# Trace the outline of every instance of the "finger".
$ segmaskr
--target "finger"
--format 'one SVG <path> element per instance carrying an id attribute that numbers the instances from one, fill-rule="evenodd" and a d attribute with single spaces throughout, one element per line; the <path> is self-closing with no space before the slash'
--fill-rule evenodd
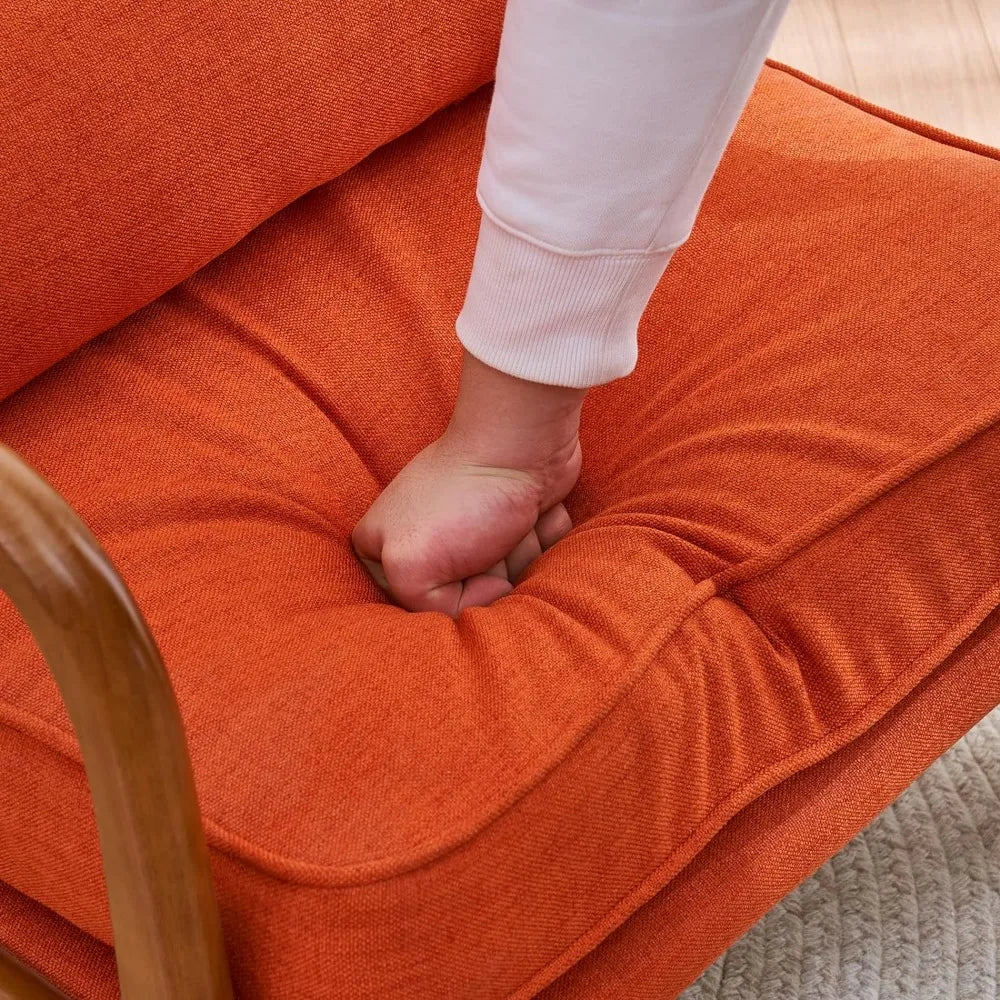
<path id="1" fill-rule="evenodd" d="M 527 566 L 541 554 L 542 549 L 536 530 L 532 529 L 515 547 L 506 558 L 507 576 L 512 583 L 516 583 Z"/>
<path id="2" fill-rule="evenodd" d="M 535 528 L 542 550 L 546 550 L 566 535 L 572 529 L 572 521 L 563 503 L 559 503 L 540 515 Z"/>
<path id="3" fill-rule="evenodd" d="M 487 605 L 513 588 L 507 577 L 506 564 L 501 560 L 486 572 L 475 574 L 463 581 L 452 581 L 437 585 L 429 576 L 426 563 L 422 560 L 414 561 L 410 553 L 397 551 L 387 544 L 382 553 L 382 566 L 387 582 L 387 589 L 397 604 L 410 611 L 439 611 L 456 618 L 462 607 Z"/>
<path id="4" fill-rule="evenodd" d="M 465 580 L 459 600 L 456 614 L 465 608 L 479 606 L 488 606 L 501 597 L 505 596 L 511 592 L 513 588 L 511 583 L 505 578 L 501 579 L 496 576 L 488 574 L 479 574 Z"/>
<path id="5" fill-rule="evenodd" d="M 505 560 L 500 560 L 489 569 L 485 571 L 485 575 L 493 576 L 504 580 L 508 580 L 508 568 Z"/>
<path id="6" fill-rule="evenodd" d="M 387 581 L 387 590 L 398 605 L 409 611 L 439 611 L 454 617 L 457 613 L 463 585 L 460 580 L 438 584 L 429 573 L 427 561 L 407 551 L 394 548 L 388 543 L 382 551 L 382 568 Z"/>
<path id="7" fill-rule="evenodd" d="M 352 548 L 378 586 L 384 590 L 389 592 L 389 587 L 384 570 L 380 561 L 382 542 L 381 532 L 375 528 L 373 520 L 366 515 L 355 526 L 351 535 Z"/>
<path id="8" fill-rule="evenodd" d="M 463 589 L 461 580 L 429 588 L 417 588 L 394 585 L 390 582 L 387 589 L 391 597 L 401 608 L 413 612 L 438 611 L 453 617 L 457 616 Z"/>
<path id="9" fill-rule="evenodd" d="M 384 590 L 389 591 L 389 585 L 382 566 L 380 562 L 359 556 L 360 560 L 365 566 L 369 573 L 378 585 Z"/>
<path id="10" fill-rule="evenodd" d="M 488 606 L 501 597 L 511 592 L 513 588 L 507 577 L 506 563 L 502 561 L 481 574 L 476 574 L 461 582 L 454 582 L 433 588 L 422 597 L 410 597 L 408 606 L 412 610 L 432 610 L 441 611 L 455 618 L 464 608 L 478 606 Z"/>
<path id="11" fill-rule="evenodd" d="M 356 554 L 363 560 L 368 560 L 377 562 L 381 560 L 383 541 L 383 534 L 370 515 L 370 511 L 358 521 L 351 534 L 351 544 Z"/>

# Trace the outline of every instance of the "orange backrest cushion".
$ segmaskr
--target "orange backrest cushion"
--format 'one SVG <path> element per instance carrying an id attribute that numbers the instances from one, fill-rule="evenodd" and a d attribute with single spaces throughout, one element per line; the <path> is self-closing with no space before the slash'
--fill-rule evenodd
<path id="1" fill-rule="evenodd" d="M 28 0 L 4 7 L 0 44 L 0 398 L 198 269 L 296 197 L 347 170 L 368 153 L 492 78 L 504 4 L 502 0 L 342 2 L 307 0 L 226 0 L 197 6 L 169 0 L 97 0 L 74 5 L 52 0 Z"/>

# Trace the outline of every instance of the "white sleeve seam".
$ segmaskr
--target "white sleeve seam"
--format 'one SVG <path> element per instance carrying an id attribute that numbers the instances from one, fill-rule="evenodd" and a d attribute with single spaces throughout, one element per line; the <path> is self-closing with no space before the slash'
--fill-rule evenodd
<path id="1" fill-rule="evenodd" d="M 524 232 L 500 219 L 487 205 L 478 186 L 476 190 L 476 199 L 483 213 L 497 226 L 516 237 L 551 253 L 569 257 L 587 257 L 638 258 L 669 254 L 673 253 L 686 239 L 681 239 L 662 247 L 626 249 L 600 248 L 577 250 L 560 247 L 546 242 Z"/>

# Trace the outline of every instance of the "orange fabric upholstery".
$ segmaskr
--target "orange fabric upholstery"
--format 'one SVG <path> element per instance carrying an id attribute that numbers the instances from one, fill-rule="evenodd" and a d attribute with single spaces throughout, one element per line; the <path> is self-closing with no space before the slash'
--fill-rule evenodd
<path id="1" fill-rule="evenodd" d="M 119 992 L 113 949 L 84 933 L 36 902 L 29 899 L 0 882 L 0 941 L 7 950 L 17 955 L 29 966 L 41 972 L 52 983 L 72 996 L 95 1000 L 118 1000 Z"/>
<path id="2" fill-rule="evenodd" d="M 1000 612 L 996 612 L 872 728 L 834 754 L 777 785 L 737 814 L 672 882 L 540 995 L 541 1000 L 633 1000 L 637 997 L 673 999 L 771 907 L 835 853 L 997 704 L 1000 655 Z"/>
<path id="3" fill-rule="evenodd" d="M 714 958 L 803 877 L 803 870 L 814 870 L 996 704 L 996 666 L 1000 659 L 1000 612 L 996 612 L 908 695 L 860 737 L 818 764 L 790 776 L 738 813 L 667 886 L 537 997 L 543 1000 L 634 1000 L 638 997 L 672 1000 Z M 113 950 L 0 882 L 0 940 L 63 989 L 87 1000 L 117 1000 Z M 737 893 L 719 892 L 719 886 L 739 885 Z"/>
<path id="4" fill-rule="evenodd" d="M 301 194 L 338 175 L 380 146 L 493 77 L 503 10 L 502 0 L 414 3 L 403 0 L 320 2 L 313 0 L 227 0 L 196 6 L 154 0 L 94 0 L 70 5 L 54 0 L 19 0 L 5 5 L 0 40 L 0 120 L 3 124 L 0 190 L 0 399 L 53 363 L 188 276 Z"/>
<path id="5" fill-rule="evenodd" d="M 1000 399 L 992 286 L 1000 242 L 996 157 L 899 127 L 774 68 L 766 71 L 709 193 L 693 238 L 676 256 L 645 315 L 635 375 L 593 391 L 583 410 L 584 475 L 569 502 L 576 529 L 535 563 L 510 597 L 459 618 L 408 614 L 386 603 L 349 550 L 349 530 L 382 486 L 447 420 L 460 358 L 452 327 L 468 275 L 478 218 L 473 193 L 489 93 L 482 89 L 270 219 L 230 252 L 34 381 L 0 406 L 0 434 L 56 485 L 89 523 L 131 586 L 166 656 L 188 732 L 239 995 L 249 1000 L 341 998 L 427 997 L 634 996 L 614 981 L 638 962 L 668 991 L 682 988 L 751 922 L 834 851 L 1000 698 L 995 609 L 1000 605 Z M 94 827 L 76 746 L 52 683 L 18 617 L 0 605 L 0 743 L 8 807 L 0 811 L 0 879 L 100 941 L 111 939 Z"/>

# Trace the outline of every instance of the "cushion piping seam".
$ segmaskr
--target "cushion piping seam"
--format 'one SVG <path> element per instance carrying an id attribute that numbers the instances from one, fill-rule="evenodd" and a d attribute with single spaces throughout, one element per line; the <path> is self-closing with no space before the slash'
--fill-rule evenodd
<path id="1" fill-rule="evenodd" d="M 920 137 L 991 160 L 1000 161 L 1000 148 L 961 136 L 925 122 L 899 113 L 835 86 L 781 61 L 768 59 L 764 62 L 768 67 L 797 79 L 809 86 L 826 93 L 863 112 Z"/>

